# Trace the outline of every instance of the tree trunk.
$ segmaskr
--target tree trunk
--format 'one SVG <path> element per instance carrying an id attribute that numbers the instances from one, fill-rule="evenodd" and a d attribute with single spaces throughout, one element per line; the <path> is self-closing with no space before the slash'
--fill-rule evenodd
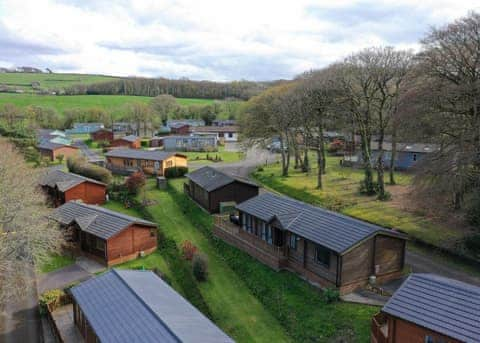
<path id="1" fill-rule="evenodd" d="M 362 140 L 361 145 L 363 159 L 364 165 L 364 171 L 365 175 L 364 180 L 364 192 L 368 195 L 374 195 L 375 191 L 373 183 L 373 174 L 371 162 L 371 156 L 370 149 L 371 139 L 368 134 L 362 132 L 361 136 Z"/>
<path id="2" fill-rule="evenodd" d="M 323 135 L 323 124 L 321 120 L 318 125 L 318 130 L 317 151 L 317 186 L 318 190 L 323 188 L 323 184 L 322 175 L 325 174 L 325 153 Z"/>
<path id="3" fill-rule="evenodd" d="M 317 173 L 317 189 L 322 189 L 323 187 L 322 174 L 322 169 L 323 163 L 322 158 L 322 154 L 318 146 L 317 153 L 317 166 L 318 170 Z"/>
<path id="4" fill-rule="evenodd" d="M 285 149 L 284 140 L 281 136 L 280 138 L 280 146 L 282 161 L 282 176 L 288 176 L 288 171 L 287 158 Z"/>
<path id="5" fill-rule="evenodd" d="M 395 179 L 395 166 L 397 142 L 397 127 L 396 123 L 393 124 L 392 137 L 392 146 L 390 159 L 389 172 L 390 183 L 391 185 L 395 185 L 396 184 Z"/>
<path id="6" fill-rule="evenodd" d="M 308 150 L 307 146 L 305 146 L 304 153 L 303 163 L 302 167 L 302 171 L 308 173 L 310 171 L 310 167 L 308 154 L 309 150 Z"/>
<path id="7" fill-rule="evenodd" d="M 384 176 L 384 154 L 383 147 L 384 133 L 382 129 L 381 131 L 378 144 L 379 154 L 377 160 L 377 171 L 378 193 L 378 198 L 381 200 L 385 200 L 386 195 L 385 191 Z"/>

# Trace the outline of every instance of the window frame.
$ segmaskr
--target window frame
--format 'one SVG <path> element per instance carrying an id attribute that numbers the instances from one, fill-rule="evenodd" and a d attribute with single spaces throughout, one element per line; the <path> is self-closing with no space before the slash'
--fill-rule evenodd
<path id="1" fill-rule="evenodd" d="M 298 244 L 299 236 L 293 233 L 290 233 L 289 242 L 289 246 L 291 250 L 297 251 L 298 249 Z"/>
<path id="2" fill-rule="evenodd" d="M 323 266 L 327 268 L 330 268 L 330 262 L 331 254 L 330 250 L 320 245 L 316 245 L 315 248 L 315 262 L 318 264 Z M 319 258 L 322 257 L 327 257 L 327 253 L 328 255 L 328 259 L 329 260 L 325 261 Z"/>

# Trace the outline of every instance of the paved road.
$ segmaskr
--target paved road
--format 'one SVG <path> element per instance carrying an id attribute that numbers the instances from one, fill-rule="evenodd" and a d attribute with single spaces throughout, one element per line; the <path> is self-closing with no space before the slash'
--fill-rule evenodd
<path id="1" fill-rule="evenodd" d="M 74 264 L 58 270 L 42 275 L 38 279 L 38 289 L 39 293 L 43 293 L 45 291 L 50 289 L 61 288 L 65 287 L 74 282 L 78 281 L 82 281 L 87 279 L 91 277 L 91 274 L 76 264 Z"/>
<path id="2" fill-rule="evenodd" d="M 0 315 L 0 342 L 5 343 L 15 343 L 22 342 L 31 343 L 42 342 L 42 330 L 41 321 L 37 305 L 38 297 L 36 288 L 34 283 L 25 296 L 13 302 L 7 303 L 4 315 Z M 26 282 L 31 282 L 35 283 L 35 276 L 33 271 L 29 269 L 25 271 L 25 277 Z"/>
<path id="3" fill-rule="evenodd" d="M 83 155 L 87 158 L 88 162 L 95 163 L 97 163 L 101 161 L 104 161 L 104 158 L 96 153 L 96 152 L 92 150 L 87 146 L 83 140 L 75 140 L 74 145 L 78 147 L 81 151 Z"/>
<path id="4" fill-rule="evenodd" d="M 241 177 L 248 178 L 251 173 L 258 167 L 267 164 L 273 163 L 278 160 L 279 156 L 270 152 L 267 150 L 253 147 L 247 150 L 244 160 L 238 162 L 232 163 L 218 163 L 211 166 L 215 168 Z"/>

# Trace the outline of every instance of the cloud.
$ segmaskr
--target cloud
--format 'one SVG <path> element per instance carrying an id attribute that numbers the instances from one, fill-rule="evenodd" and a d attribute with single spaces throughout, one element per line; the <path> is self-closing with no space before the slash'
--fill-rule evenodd
<path id="1" fill-rule="evenodd" d="M 83 0 L 0 0 L 0 53 L 2 62 L 12 65 L 29 64 L 40 67 L 49 67 L 56 71 L 181 78 L 223 80 L 243 79 L 260 80 L 290 78 L 307 69 L 325 66 L 357 50 L 374 45 L 392 45 L 402 48 L 419 49 L 418 41 L 432 25 L 442 25 L 475 9 L 480 10 L 476 1 L 418 0 L 352 1 L 319 2 L 312 0 L 301 0 L 280 2 L 271 0 L 245 0 L 241 2 L 214 0 L 197 1 L 191 0 L 119 0 L 105 1 Z"/>

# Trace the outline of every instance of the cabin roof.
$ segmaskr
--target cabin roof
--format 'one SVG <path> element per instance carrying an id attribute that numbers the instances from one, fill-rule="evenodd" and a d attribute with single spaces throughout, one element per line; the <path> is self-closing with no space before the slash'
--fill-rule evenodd
<path id="1" fill-rule="evenodd" d="M 451 279 L 432 274 L 412 274 L 394 294 L 383 308 L 383 312 L 461 341 L 470 342 L 477 341 L 480 336 L 480 287 L 475 286 Z"/>
<path id="2" fill-rule="evenodd" d="M 128 136 L 124 136 L 117 139 L 122 140 L 130 142 L 135 142 L 140 138 L 135 135 L 126 135 Z"/>
<path id="3" fill-rule="evenodd" d="M 255 183 L 237 176 L 227 174 L 211 167 L 205 166 L 185 175 L 189 179 L 204 189 L 208 192 L 210 192 L 229 184 L 236 181 L 252 186 L 258 187 L 259 186 Z"/>
<path id="4" fill-rule="evenodd" d="M 200 126 L 196 127 L 192 127 L 191 130 L 193 132 L 235 132 L 239 131 L 239 127 L 237 126 Z"/>
<path id="5" fill-rule="evenodd" d="M 156 227 L 156 224 L 145 220 L 120 213 L 98 206 L 85 204 L 77 201 L 70 201 L 55 209 L 48 217 L 64 225 L 68 225 L 75 222 L 79 225 L 82 230 L 104 239 L 108 239 L 130 226 L 136 224 L 152 227 Z"/>
<path id="6" fill-rule="evenodd" d="M 48 171 L 44 174 L 39 182 L 41 186 L 48 186 L 52 188 L 57 187 L 60 191 L 64 192 L 84 182 L 89 182 L 94 183 L 100 185 L 106 186 L 105 184 L 96 180 L 89 178 L 76 174 L 54 169 Z"/>
<path id="7" fill-rule="evenodd" d="M 65 147 L 69 147 L 73 149 L 78 149 L 77 147 L 70 145 L 64 144 L 60 144 L 48 141 L 43 141 L 37 145 L 38 148 L 46 150 L 54 150 Z"/>
<path id="8" fill-rule="evenodd" d="M 236 206 L 238 210 L 250 214 L 267 222 L 277 219 L 283 228 L 330 249 L 336 253 L 343 254 L 351 248 L 366 239 L 376 234 L 381 234 L 392 235 L 400 238 L 404 238 L 402 235 L 394 231 L 315 206 L 304 203 L 287 197 L 278 195 L 271 193 L 264 193 L 248 200 Z"/>
<path id="9" fill-rule="evenodd" d="M 134 159 L 138 159 L 158 161 L 162 161 L 170 157 L 175 155 L 185 157 L 185 155 L 180 154 L 173 152 L 169 152 L 154 150 L 127 149 L 114 149 L 105 154 L 105 156 L 110 157 L 129 158 Z"/>
<path id="10" fill-rule="evenodd" d="M 104 274 L 86 281 L 71 289 L 72 295 L 100 340 L 105 343 L 116 342 L 133 342 L 141 340 L 143 342 L 209 342 L 233 342 L 233 340 L 224 333 L 213 323 L 158 276 L 151 271 L 129 270 L 112 269 Z"/>

